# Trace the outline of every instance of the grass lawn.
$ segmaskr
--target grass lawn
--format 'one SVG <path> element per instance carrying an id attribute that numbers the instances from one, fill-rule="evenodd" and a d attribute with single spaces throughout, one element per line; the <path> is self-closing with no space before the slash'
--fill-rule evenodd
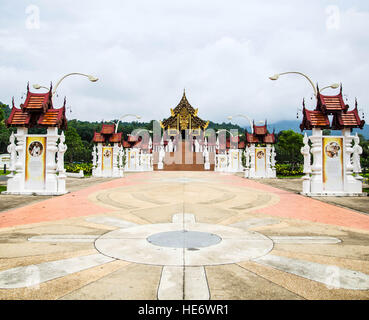
<path id="1" fill-rule="evenodd" d="M 0 170 L 0 175 L 6 175 L 10 174 L 10 171 L 6 171 L 6 172 L 5 174 L 3 170 Z"/>
<path id="2" fill-rule="evenodd" d="M 0 185 L 0 192 L 5 191 L 7 190 L 7 186 L 3 185 Z"/>
<path id="3" fill-rule="evenodd" d="M 363 192 L 365 192 L 369 194 L 369 188 L 363 188 Z"/>

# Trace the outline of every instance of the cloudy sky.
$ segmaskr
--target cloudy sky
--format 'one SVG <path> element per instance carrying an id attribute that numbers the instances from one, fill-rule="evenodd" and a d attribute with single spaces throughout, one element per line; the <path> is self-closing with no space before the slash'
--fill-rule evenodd
<path id="1" fill-rule="evenodd" d="M 315 104 L 312 87 L 303 77 L 295 75 L 282 75 L 278 81 L 272 81 L 267 78 L 276 73 L 287 71 L 301 71 L 322 87 L 341 81 L 350 106 L 358 98 L 360 108 L 369 116 L 369 38 L 369 3 L 365 0 L 331 0 L 327 1 L 273 0 L 254 1 L 236 0 L 149 0 L 91 1 L 53 0 L 13 1 L 1 0 L 0 5 L 0 101 L 9 105 L 13 95 L 18 106 L 21 102 L 28 81 L 48 86 L 52 80 L 54 84 L 64 75 L 71 72 L 91 74 L 99 78 L 99 82 L 91 83 L 84 77 L 74 76 L 66 78 L 58 88 L 54 102 L 59 107 L 65 95 L 72 112 L 67 114 L 68 118 L 93 121 L 116 119 L 127 113 L 140 114 L 144 120 L 161 119 L 170 116 L 170 109 L 177 105 L 185 87 L 188 100 L 195 108 L 199 108 L 199 116 L 205 120 L 226 121 L 228 115 L 245 114 L 256 120 L 266 119 L 270 122 L 296 119 L 296 114 L 304 96 L 310 106 Z M 245 126 L 246 120 L 239 118 L 234 121 Z M 338 91 L 327 89 L 326 93 Z"/>

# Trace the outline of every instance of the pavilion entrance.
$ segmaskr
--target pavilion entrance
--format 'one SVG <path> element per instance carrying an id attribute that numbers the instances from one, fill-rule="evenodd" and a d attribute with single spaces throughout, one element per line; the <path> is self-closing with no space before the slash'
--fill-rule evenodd
<path id="1" fill-rule="evenodd" d="M 201 119 L 197 116 L 198 110 L 193 108 L 188 101 L 184 92 L 182 98 L 179 103 L 174 109 L 170 109 L 171 113 L 170 117 L 160 122 L 161 127 L 163 130 L 163 137 L 161 141 L 153 141 L 153 164 L 154 170 L 175 171 L 193 171 L 214 170 L 215 149 L 209 150 L 208 142 L 205 138 L 204 132 L 208 126 L 209 122 Z"/>

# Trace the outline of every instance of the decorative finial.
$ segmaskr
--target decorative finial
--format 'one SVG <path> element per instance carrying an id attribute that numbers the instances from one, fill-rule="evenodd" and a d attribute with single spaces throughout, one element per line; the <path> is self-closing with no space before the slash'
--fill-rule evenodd
<path id="1" fill-rule="evenodd" d="M 12 98 L 12 105 L 14 109 L 15 106 L 14 99 L 14 95 Z"/>
<path id="2" fill-rule="evenodd" d="M 29 80 L 27 83 L 27 92 L 29 92 Z"/>

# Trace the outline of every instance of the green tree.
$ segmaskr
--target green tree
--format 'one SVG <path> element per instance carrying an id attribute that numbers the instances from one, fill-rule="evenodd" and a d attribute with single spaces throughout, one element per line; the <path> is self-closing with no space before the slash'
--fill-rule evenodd
<path id="1" fill-rule="evenodd" d="M 287 163 L 291 164 L 291 169 L 294 170 L 296 166 L 303 162 L 303 157 L 301 153 L 301 147 L 303 147 L 303 135 L 295 132 L 292 130 L 285 130 L 287 131 L 282 131 L 277 135 L 276 152 L 277 153 L 276 160 L 280 163 Z"/>
<path id="2" fill-rule="evenodd" d="M 85 147 L 83 143 L 81 138 L 77 132 L 75 128 L 71 127 L 73 128 L 68 128 L 65 132 L 65 144 L 66 144 L 68 148 L 65 154 L 65 161 L 70 163 L 77 162 L 83 160 L 85 152 Z"/>
<path id="3" fill-rule="evenodd" d="M 0 101 L 0 153 L 7 153 L 7 147 L 9 143 L 9 139 L 11 134 L 11 130 L 7 128 L 6 129 L 5 120 L 8 116 L 9 107 L 7 105 L 3 104 Z"/>
<path id="4" fill-rule="evenodd" d="M 364 136 L 362 134 L 358 134 L 358 135 L 360 139 L 360 146 L 362 147 L 363 151 L 363 152 L 360 159 L 362 170 L 365 174 L 366 173 L 369 171 L 369 140 L 366 140 Z"/>

